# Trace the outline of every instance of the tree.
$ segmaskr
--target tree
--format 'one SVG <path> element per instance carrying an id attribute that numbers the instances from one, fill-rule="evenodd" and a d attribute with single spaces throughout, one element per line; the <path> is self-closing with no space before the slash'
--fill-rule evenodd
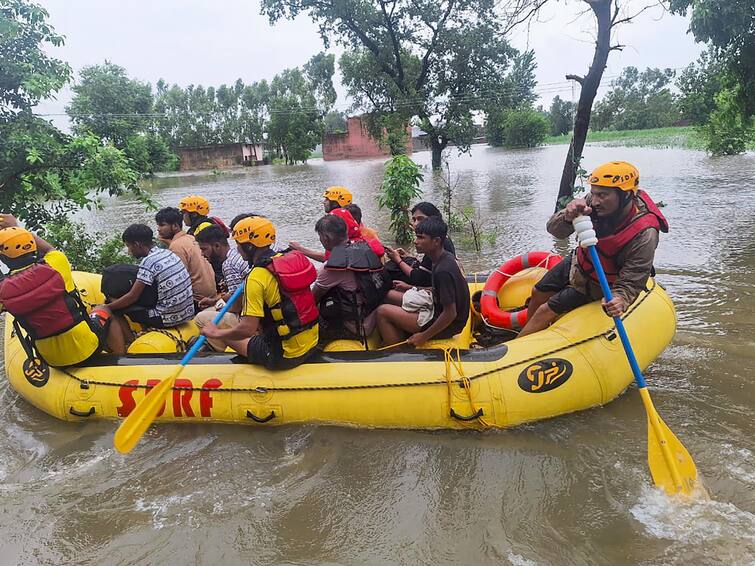
<path id="1" fill-rule="evenodd" d="M 692 63 L 683 70 L 676 81 L 676 85 L 680 92 L 678 104 L 683 117 L 698 125 L 706 123 L 710 115 L 716 107 L 715 95 L 723 89 L 724 75 L 723 65 L 715 56 L 713 50 L 709 49 L 700 56 L 696 63 Z"/>
<path id="2" fill-rule="evenodd" d="M 725 88 L 715 95 L 715 109 L 711 112 L 708 122 L 702 129 L 706 142 L 706 148 L 714 155 L 733 155 L 745 152 L 747 141 L 752 137 L 752 121 L 745 117 L 740 104 L 741 98 L 737 89 L 742 87 L 738 85 L 733 88 Z"/>
<path id="3" fill-rule="evenodd" d="M 553 99 L 548 113 L 550 124 L 550 134 L 555 136 L 567 134 L 572 130 L 573 121 L 574 103 L 563 100 L 557 95 Z"/>
<path id="4" fill-rule="evenodd" d="M 669 88 L 675 73 L 670 69 L 661 70 L 656 68 L 649 68 L 640 73 L 636 67 L 625 67 L 617 79 L 611 83 L 612 88 L 603 99 L 596 104 L 592 124 L 593 129 L 598 130 L 608 129 L 625 130 L 657 128 L 670 126 L 679 120 L 680 116 L 675 97 Z"/>
<path id="5" fill-rule="evenodd" d="M 125 147 L 130 137 L 146 132 L 150 128 L 153 105 L 151 85 L 129 78 L 124 68 L 106 61 L 104 64 L 84 67 L 81 71 L 79 82 L 72 87 L 74 95 L 66 110 L 74 126 L 74 133 L 84 134 L 90 132 L 121 149 Z"/>
<path id="6" fill-rule="evenodd" d="M 412 241 L 413 233 L 409 216 L 409 209 L 411 202 L 421 194 L 420 183 L 423 179 L 420 166 L 404 155 L 397 155 L 386 163 L 384 178 L 378 197 L 379 208 L 386 208 L 390 211 L 391 219 L 390 225 L 396 242 L 400 244 L 406 244 Z"/>
<path id="7" fill-rule="evenodd" d="M 321 140 L 324 129 L 322 118 L 326 111 L 318 109 L 318 102 L 315 96 L 316 88 L 300 69 L 288 69 L 273 78 L 270 84 L 270 97 L 268 103 L 270 117 L 268 127 L 268 142 L 282 153 L 286 164 L 292 164 L 305 161 Z M 327 104 L 327 100 L 321 100 L 321 104 Z"/>
<path id="8" fill-rule="evenodd" d="M 343 112 L 331 111 L 324 116 L 324 128 L 326 134 L 341 133 L 345 133 L 347 130 L 347 117 Z"/>
<path id="9" fill-rule="evenodd" d="M 556 210 L 564 206 L 573 197 L 574 185 L 589 127 L 592 107 L 610 52 L 624 47 L 617 43 L 611 44 L 611 32 L 619 25 L 630 22 L 640 14 L 657 3 L 647 5 L 632 14 L 626 14 L 619 0 L 582 0 L 587 4 L 596 21 L 597 31 L 593 58 L 587 73 L 583 76 L 570 74 L 565 77 L 580 84 L 580 95 L 577 105 L 572 139 L 566 157 L 556 200 Z M 533 0 L 530 16 L 546 3 Z"/>
<path id="10" fill-rule="evenodd" d="M 299 13 L 306 13 L 319 24 L 321 38 L 326 47 L 334 40 L 347 49 L 340 62 L 344 83 L 355 100 L 365 102 L 364 111 L 380 114 L 400 113 L 405 122 L 415 116 L 420 126 L 428 135 L 434 169 L 440 169 L 442 152 L 451 140 L 462 150 L 467 150 L 474 136 L 472 117 L 475 111 L 483 110 L 499 96 L 506 96 L 504 79 L 511 57 L 515 52 L 503 38 L 506 30 L 494 12 L 495 5 L 487 0 L 365 0 L 262 0 L 262 11 L 274 23 L 283 18 L 294 19 Z"/>
<path id="11" fill-rule="evenodd" d="M 50 97 L 70 79 L 70 67 L 61 61 L 50 57 L 44 52 L 49 45 L 60 46 L 64 42 L 47 22 L 48 14 L 43 8 L 26 0 L 0 0 L 0 61 L 0 99 L 3 103 L 0 113 L 0 210 L 9 211 L 23 220 L 32 228 L 40 228 L 42 224 L 78 208 L 97 206 L 97 195 L 104 192 L 114 195 L 130 191 L 148 203 L 150 198 L 137 185 L 138 177 L 123 152 L 111 145 L 103 145 L 100 139 L 91 134 L 73 137 L 64 134 L 49 123 L 33 115 L 32 108 L 41 100 Z"/>
<path id="12" fill-rule="evenodd" d="M 722 2 L 715 0 L 670 0 L 672 12 L 682 14 L 690 13 L 690 30 L 697 41 L 708 43 L 713 49 L 714 56 L 724 67 L 731 78 L 730 88 L 739 85 L 736 89 L 738 102 L 747 119 L 755 114 L 755 3 L 751 0 L 729 0 Z"/>
<path id="13" fill-rule="evenodd" d="M 510 148 L 534 147 L 541 144 L 546 136 L 550 125 L 546 117 L 534 109 L 508 109 L 496 114 L 489 115 L 486 130 L 489 144 L 495 146 L 504 146 Z"/>

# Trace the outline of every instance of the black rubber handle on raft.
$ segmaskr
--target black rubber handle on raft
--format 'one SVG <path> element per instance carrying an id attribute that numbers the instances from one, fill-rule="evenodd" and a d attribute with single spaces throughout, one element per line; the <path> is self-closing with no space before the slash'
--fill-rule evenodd
<path id="1" fill-rule="evenodd" d="M 267 422 L 271 420 L 276 417 L 275 411 L 271 411 L 267 417 L 259 417 L 257 416 L 249 410 L 246 411 L 246 416 L 256 422 L 262 424 Z"/>
<path id="2" fill-rule="evenodd" d="M 82 412 L 75 409 L 74 409 L 72 405 L 69 410 L 70 414 L 80 417 L 89 417 L 95 414 L 95 408 L 94 406 L 90 407 L 89 411 L 87 412 Z"/>
<path id="3" fill-rule="evenodd" d="M 467 422 L 475 420 L 483 416 L 484 412 L 482 408 L 478 409 L 478 411 L 472 415 L 468 416 L 462 416 L 456 413 L 452 407 L 450 410 L 450 416 L 458 420 Z"/>

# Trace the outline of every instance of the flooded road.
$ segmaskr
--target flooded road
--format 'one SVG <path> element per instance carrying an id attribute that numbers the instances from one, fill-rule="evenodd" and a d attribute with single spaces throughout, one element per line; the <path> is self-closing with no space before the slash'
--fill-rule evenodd
<path id="1" fill-rule="evenodd" d="M 130 456 L 117 455 L 111 446 L 115 423 L 61 423 L 35 409 L 0 380 L 0 564 L 451 564 L 752 564 L 755 557 L 755 155 L 713 159 L 697 151 L 590 147 L 585 152 L 586 169 L 613 158 L 631 161 L 640 167 L 642 184 L 656 200 L 663 201 L 672 232 L 662 237 L 657 259 L 658 278 L 675 300 L 680 324 L 675 340 L 646 374 L 658 412 L 694 456 L 712 501 L 681 506 L 652 489 L 646 462 L 646 417 L 635 387 L 605 407 L 504 431 L 480 433 L 380 431 L 295 426 L 271 429 L 222 426 L 164 425 L 150 431 Z M 281 239 L 315 245 L 314 223 L 321 214 L 321 191 L 331 183 L 350 186 L 368 224 L 388 235 L 388 215 L 377 210 L 375 194 L 383 175 L 380 160 L 263 167 L 215 176 L 177 176 L 153 182 L 158 202 L 172 206 L 185 194 L 199 193 L 211 200 L 212 213 L 228 219 L 240 212 L 257 212 L 273 218 Z M 510 153 L 475 145 L 471 156 L 450 157 L 456 204 L 479 206 L 497 240 L 478 254 L 459 234 L 454 237 L 467 271 L 488 271 L 512 256 L 533 249 L 567 249 L 544 232 L 566 149 L 564 145 Z M 89 222 L 93 228 L 118 233 L 130 222 L 154 219 L 134 202 L 117 198 Z M 423 199 L 440 202 L 442 182 L 426 170 Z M 428 165 L 430 153 L 419 153 L 414 159 Z"/>

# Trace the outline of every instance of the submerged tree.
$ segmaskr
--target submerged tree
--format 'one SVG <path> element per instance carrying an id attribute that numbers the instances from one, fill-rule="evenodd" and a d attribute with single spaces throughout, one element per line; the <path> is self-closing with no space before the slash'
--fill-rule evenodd
<path id="1" fill-rule="evenodd" d="M 420 127 L 426 132 L 434 169 L 441 168 L 441 153 L 452 140 L 462 151 L 468 147 L 474 136 L 473 113 L 484 109 L 498 98 L 508 96 L 505 79 L 510 59 L 516 52 L 504 39 L 507 28 L 495 12 L 496 4 L 489 0 L 366 0 L 262 0 L 262 11 L 273 23 L 283 18 L 292 19 L 304 12 L 319 24 L 321 38 L 326 46 L 334 40 L 348 49 L 340 61 L 344 82 L 353 97 L 364 104 L 363 109 L 376 114 L 398 114 L 406 121 L 416 116 Z"/>

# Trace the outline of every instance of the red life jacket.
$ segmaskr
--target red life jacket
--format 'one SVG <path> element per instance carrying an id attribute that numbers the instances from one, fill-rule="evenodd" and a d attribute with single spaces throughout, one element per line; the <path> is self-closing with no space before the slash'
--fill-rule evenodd
<path id="1" fill-rule="evenodd" d="M 62 275 L 46 263 L 41 262 L 5 278 L 0 287 L 0 301 L 6 310 L 12 314 L 32 339 L 41 339 L 58 335 L 72 328 L 87 318 L 86 311 L 76 291 L 67 293 Z"/>
<path id="2" fill-rule="evenodd" d="M 641 232 L 650 229 L 663 232 L 668 232 L 668 222 L 652 199 L 648 196 L 646 192 L 640 189 L 636 195 L 645 206 L 645 210 L 641 211 L 635 206 L 633 211 L 627 218 L 616 230 L 613 234 L 600 238 L 596 247 L 609 284 L 613 284 L 617 279 L 621 266 L 617 264 L 617 257 L 620 251 Z M 588 251 L 581 246 L 577 248 L 576 254 L 578 265 L 582 273 L 597 282 L 598 279 Z"/>
<path id="3" fill-rule="evenodd" d="M 312 292 L 310 287 L 317 277 L 317 271 L 307 257 L 297 251 L 291 251 L 284 254 L 269 257 L 255 266 L 267 268 L 278 283 L 281 299 L 279 304 L 266 307 L 263 325 L 270 329 L 274 328 L 277 335 L 280 339 L 285 340 L 314 326 L 318 322 L 319 312 Z"/>

